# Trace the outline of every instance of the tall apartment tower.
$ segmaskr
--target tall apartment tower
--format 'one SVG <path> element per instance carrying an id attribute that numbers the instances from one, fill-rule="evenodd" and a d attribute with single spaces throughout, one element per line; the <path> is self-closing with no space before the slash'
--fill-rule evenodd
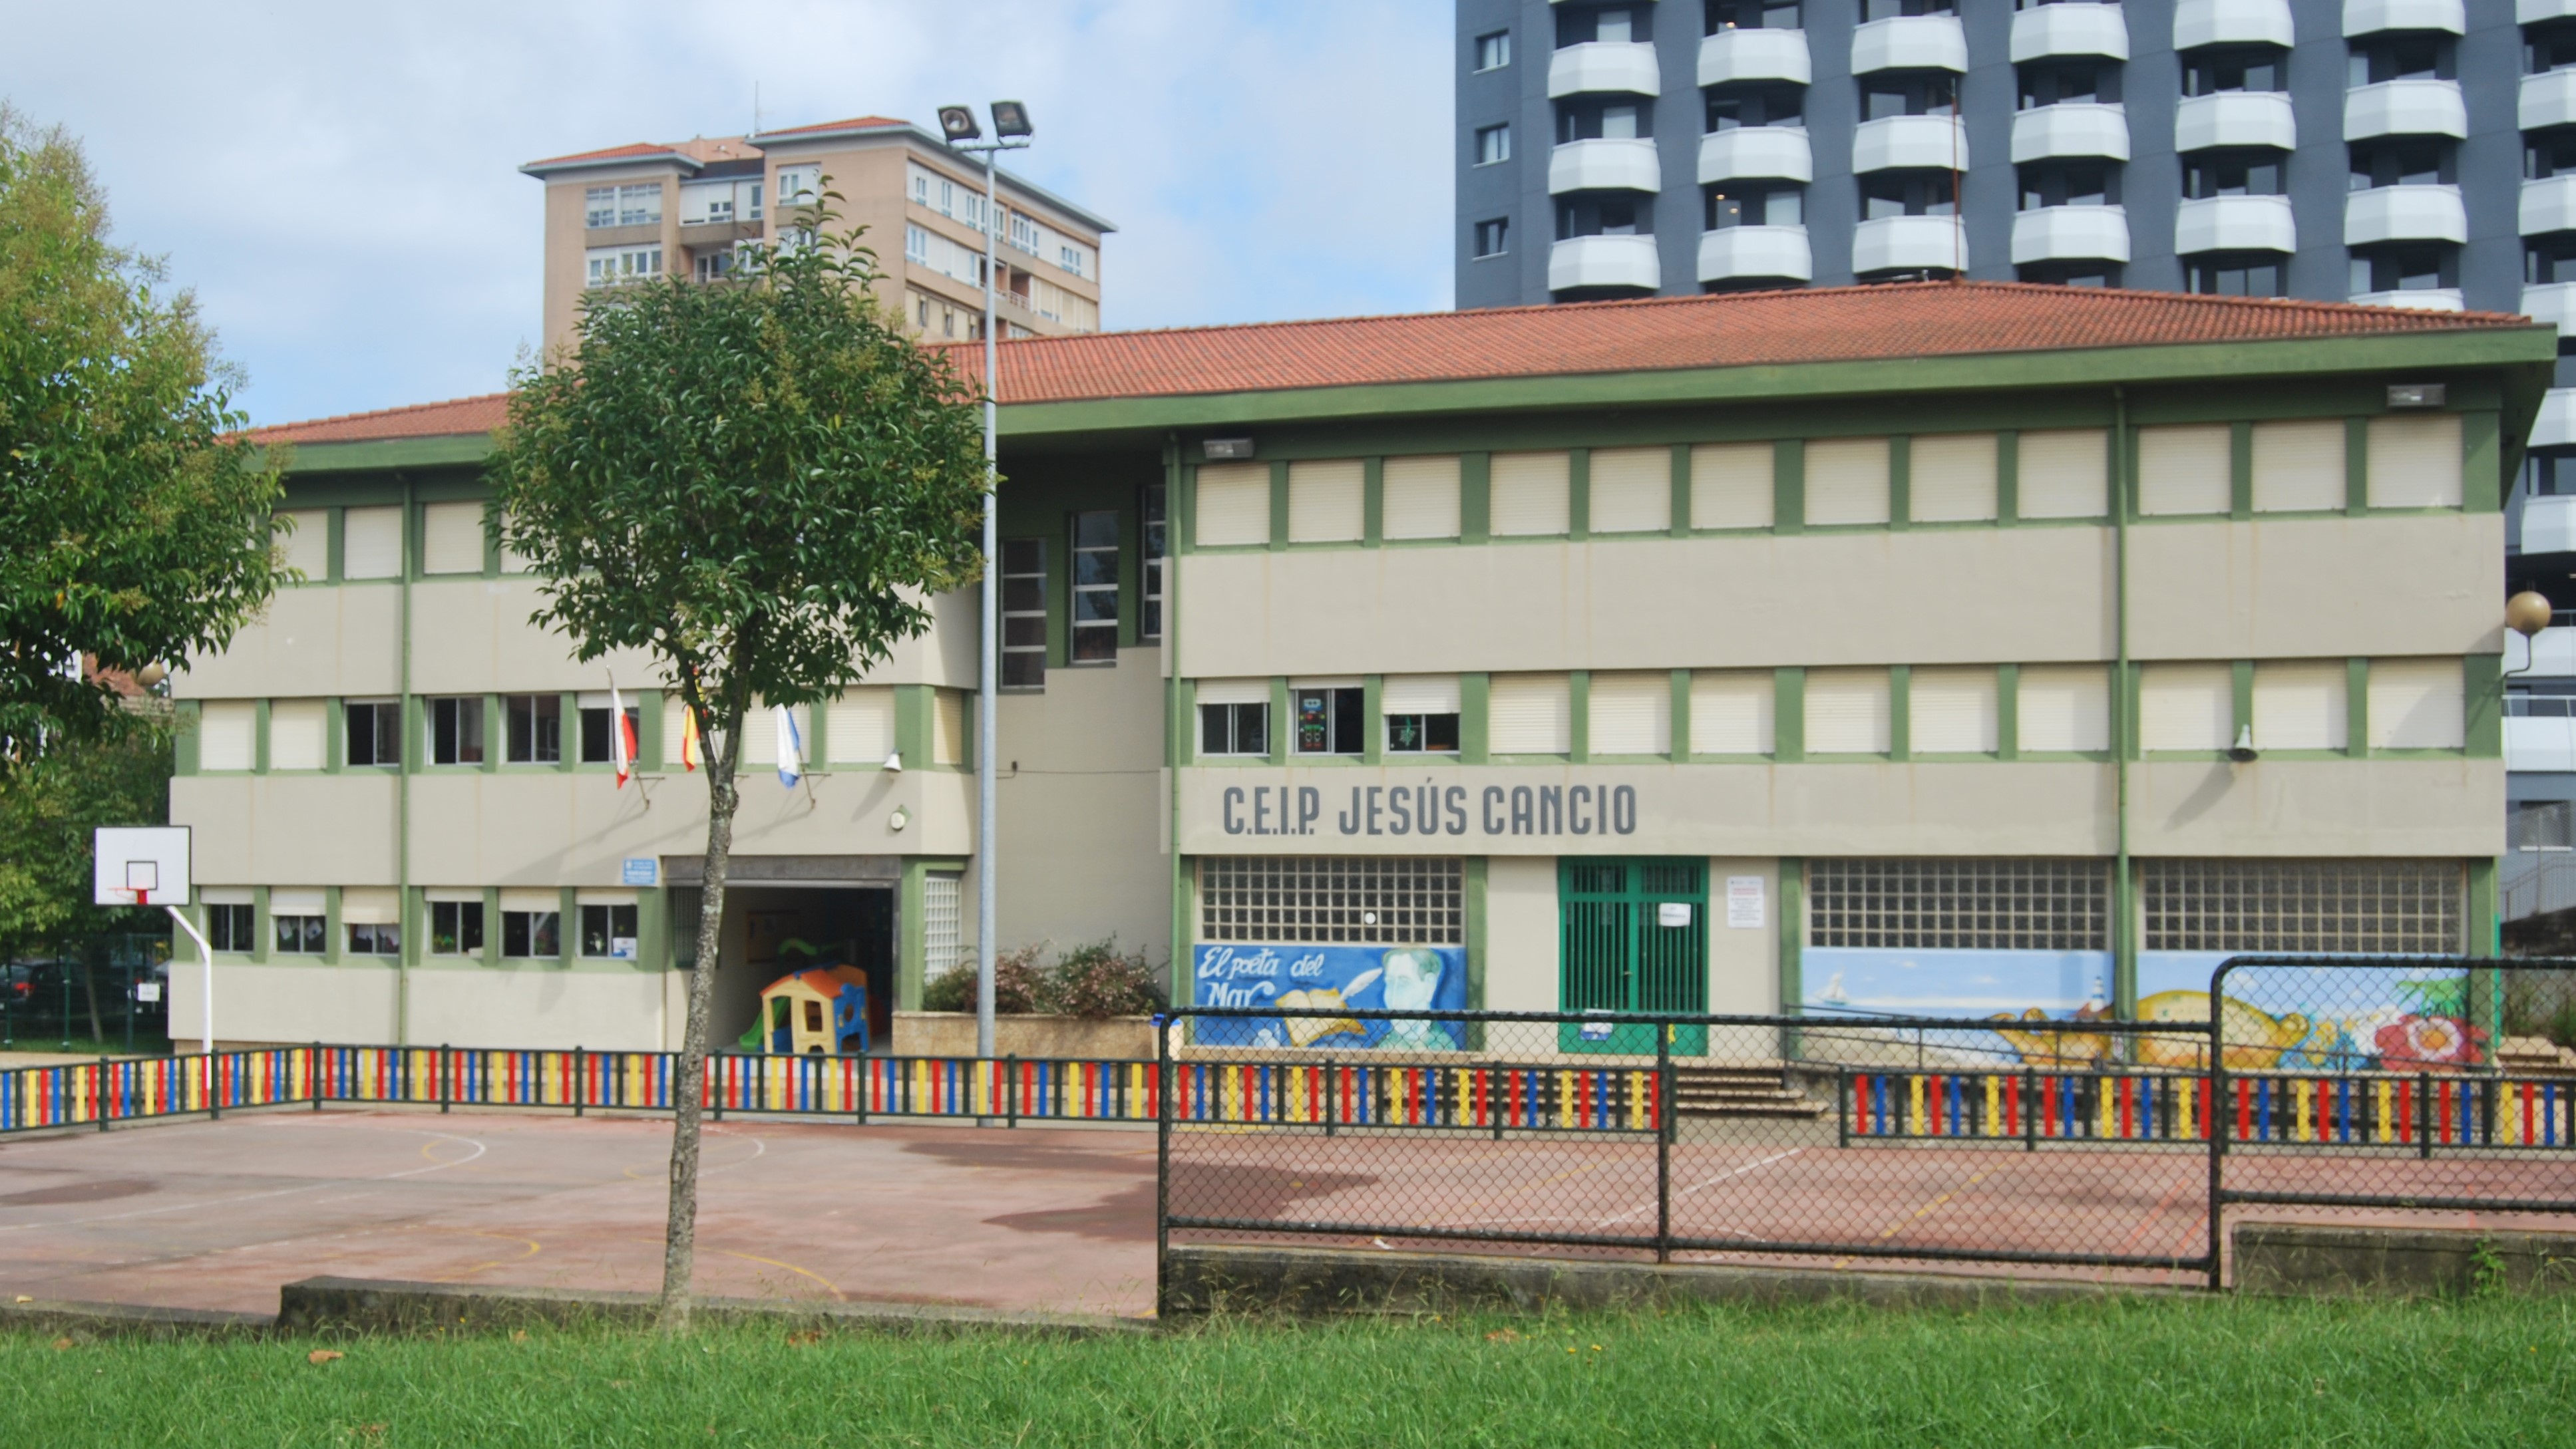
<path id="1" fill-rule="evenodd" d="M 743 242 L 776 242 L 782 212 L 826 189 L 837 194 L 838 225 L 863 224 L 883 270 L 879 298 L 926 338 L 979 337 L 982 327 L 984 175 L 979 161 L 951 150 L 935 134 L 901 120 L 865 117 L 739 136 L 634 144 L 531 162 L 519 169 L 545 183 L 543 341 L 550 350 L 572 332 L 582 291 L 632 277 L 677 274 L 712 282 L 728 276 Z M 1004 171 L 998 177 L 997 319 L 1006 338 L 1100 331 L 1102 237 L 1115 229 L 1107 220 Z"/>

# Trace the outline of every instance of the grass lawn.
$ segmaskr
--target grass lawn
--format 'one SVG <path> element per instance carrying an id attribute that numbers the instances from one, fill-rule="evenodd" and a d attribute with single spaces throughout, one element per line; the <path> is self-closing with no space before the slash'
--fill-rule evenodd
<path id="1" fill-rule="evenodd" d="M 716 1331 L 679 1343 L 631 1333 L 550 1333 L 440 1341 L 363 1339 L 221 1344 L 96 1343 L 0 1335 L 0 1423 L 12 1445 L 230 1445 L 1111 1444 L 1984 1446 L 1989 1445 L 2569 1445 L 2576 1435 L 2576 1300 L 2484 1299 L 2403 1305 L 2181 1300 L 1944 1313 L 1823 1308 L 1211 1327 L 1169 1337 L 1086 1341 L 795 1336 L 779 1328 Z"/>

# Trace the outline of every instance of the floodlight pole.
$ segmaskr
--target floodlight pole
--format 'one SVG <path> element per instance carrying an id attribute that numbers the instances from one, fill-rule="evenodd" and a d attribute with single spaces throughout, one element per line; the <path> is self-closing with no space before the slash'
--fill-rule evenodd
<path id="1" fill-rule="evenodd" d="M 204 977 L 204 1004 L 201 1025 L 201 1045 L 203 1053 L 208 1056 L 213 1054 L 214 971 L 213 952 L 206 939 L 185 913 L 176 905 L 166 905 L 164 909 L 196 945 L 200 953 Z M 128 1012 L 130 1022 L 132 1009 L 130 1002 Z"/>

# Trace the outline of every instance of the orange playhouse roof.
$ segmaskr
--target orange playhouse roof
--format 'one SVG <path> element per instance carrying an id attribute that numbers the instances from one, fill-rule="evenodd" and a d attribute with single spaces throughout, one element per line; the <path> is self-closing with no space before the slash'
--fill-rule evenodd
<path id="1" fill-rule="evenodd" d="M 837 999 L 842 984 L 855 985 L 863 994 L 867 989 L 867 976 L 855 968 L 842 965 L 806 968 L 778 978 L 759 993 L 764 1000 L 799 985 L 827 1000 Z"/>

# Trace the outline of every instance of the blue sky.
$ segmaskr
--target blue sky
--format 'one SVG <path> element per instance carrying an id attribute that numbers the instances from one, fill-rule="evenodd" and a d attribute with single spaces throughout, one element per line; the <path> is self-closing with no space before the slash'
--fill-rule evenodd
<path id="1" fill-rule="evenodd" d="M 1446 308 L 1450 303 L 1450 6 L 1440 0 L 838 0 L 410 3 L 95 1 L 14 10 L 0 93 L 37 125 L 62 124 L 81 139 L 109 195 L 120 242 L 166 258 L 173 282 L 191 288 L 250 382 L 239 404 L 264 423 L 494 391 L 539 325 L 539 184 L 514 170 L 525 160 L 610 145 L 748 130 L 757 83 L 763 121 L 777 127 L 875 112 L 930 123 L 937 103 L 1013 96 L 1029 103 L 1040 137 L 1015 168 L 1119 224 L 1103 252 L 1107 326 L 1126 328 Z"/>

